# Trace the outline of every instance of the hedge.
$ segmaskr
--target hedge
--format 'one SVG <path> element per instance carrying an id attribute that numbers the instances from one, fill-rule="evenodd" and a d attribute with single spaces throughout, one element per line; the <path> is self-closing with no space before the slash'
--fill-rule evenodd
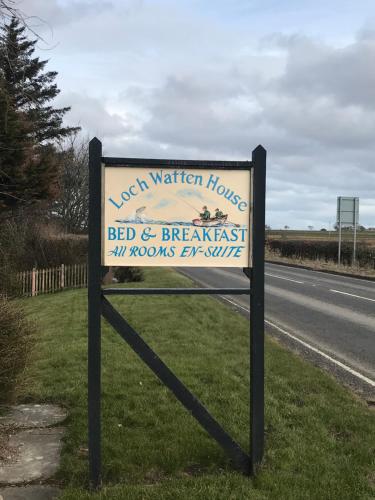
<path id="1" fill-rule="evenodd" d="M 338 243 L 334 241 L 289 240 L 269 239 L 266 243 L 269 250 L 276 253 L 282 257 L 295 258 L 300 259 L 321 260 L 337 262 L 338 256 Z M 375 268 L 375 248 L 362 244 L 357 246 L 356 256 L 358 264 L 362 267 L 368 267 Z M 353 252 L 353 243 L 343 242 L 341 249 L 341 260 L 344 265 L 351 265 Z"/>
<path id="2" fill-rule="evenodd" d="M 88 237 L 84 236 L 51 234 L 39 223 L 32 218 L 25 218 L 1 221 L 0 226 L 0 293 L 12 297 L 17 296 L 17 283 L 13 276 L 18 272 L 29 270 L 34 267 L 43 268 L 57 267 L 63 264 L 70 265 L 83 263 L 87 261 L 88 245 Z"/>

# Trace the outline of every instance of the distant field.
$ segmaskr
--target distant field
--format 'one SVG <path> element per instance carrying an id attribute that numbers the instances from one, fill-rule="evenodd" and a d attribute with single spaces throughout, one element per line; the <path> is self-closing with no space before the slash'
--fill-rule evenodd
<path id="1" fill-rule="evenodd" d="M 292 230 L 266 230 L 266 236 L 273 239 L 310 240 L 334 240 L 338 241 L 338 231 L 314 231 Z M 370 245 L 375 246 L 375 231 L 357 231 L 357 241 L 363 243 Z M 353 231 L 342 231 L 342 241 L 353 241 Z"/>

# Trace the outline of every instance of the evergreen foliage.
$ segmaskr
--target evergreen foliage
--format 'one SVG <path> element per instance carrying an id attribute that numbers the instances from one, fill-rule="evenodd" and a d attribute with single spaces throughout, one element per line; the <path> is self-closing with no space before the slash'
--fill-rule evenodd
<path id="1" fill-rule="evenodd" d="M 144 278 L 143 269 L 138 267 L 116 267 L 114 271 L 114 276 L 120 283 L 131 282 L 139 282 L 144 280 Z"/>
<path id="2" fill-rule="evenodd" d="M 45 71 L 46 62 L 34 56 L 36 40 L 28 40 L 25 34 L 25 28 L 14 16 L 7 25 L 3 26 L 0 41 L 0 211 L 11 210 L 52 199 L 56 196 L 59 156 L 55 148 L 55 143 L 78 131 L 79 127 L 63 127 L 63 117 L 70 107 L 54 108 L 51 102 L 60 92 L 54 81 L 58 73 L 54 71 Z"/>
<path id="3" fill-rule="evenodd" d="M 17 114 L 11 103 L 10 98 L 6 92 L 2 81 L 0 81 L 0 209 L 2 209 L 20 204 L 24 200 L 23 196 L 23 192 L 25 185 L 25 172 L 27 169 L 27 160 L 30 156 L 30 146 L 29 142 L 26 138 L 28 128 L 27 124 L 21 115 Z"/>
<path id="4" fill-rule="evenodd" d="M 27 121 L 32 124 L 29 131 L 29 136 L 39 144 L 66 137 L 77 131 L 80 127 L 64 127 L 62 123 L 63 117 L 71 108 L 67 107 L 57 109 L 48 104 L 61 92 L 54 81 L 57 75 L 56 71 L 44 71 L 48 60 L 41 61 L 38 57 L 33 57 L 37 40 L 28 40 L 24 33 L 26 29 L 16 18 L 12 18 L 9 24 L 4 26 L 1 38 L 0 63 L 0 68 L 4 82 L 5 90 L 9 96 L 15 109 L 23 112 Z"/>

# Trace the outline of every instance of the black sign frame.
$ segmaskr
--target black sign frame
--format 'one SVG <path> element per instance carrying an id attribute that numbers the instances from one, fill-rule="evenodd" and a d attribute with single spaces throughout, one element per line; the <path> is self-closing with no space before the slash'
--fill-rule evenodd
<path id="1" fill-rule="evenodd" d="M 142 360 L 174 394 L 203 427 L 229 455 L 235 466 L 245 474 L 253 475 L 264 454 L 264 250 L 265 226 L 266 150 L 260 145 L 252 151 L 252 161 L 214 161 L 170 160 L 102 157 L 102 143 L 94 137 L 89 143 L 89 237 L 88 276 L 88 425 L 89 479 L 91 488 L 98 488 L 101 484 L 101 317 L 103 316 Z M 101 265 L 102 223 L 102 166 L 122 166 L 162 166 L 166 168 L 191 168 L 237 170 L 250 170 L 252 174 L 252 211 L 251 215 L 252 241 L 252 267 L 242 268 L 249 280 L 250 288 L 102 288 L 102 279 L 108 269 Z M 250 454 L 246 453 L 221 426 L 200 402 L 174 374 L 114 307 L 106 297 L 113 294 L 134 295 L 176 295 L 189 294 L 250 295 Z"/>

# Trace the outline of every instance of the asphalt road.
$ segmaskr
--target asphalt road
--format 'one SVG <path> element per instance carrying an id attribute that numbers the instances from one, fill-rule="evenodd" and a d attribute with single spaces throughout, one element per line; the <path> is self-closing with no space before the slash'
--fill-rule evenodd
<path id="1" fill-rule="evenodd" d="M 310 351 L 313 356 L 320 358 L 351 379 L 355 378 L 359 385 L 365 386 L 367 395 L 375 393 L 375 282 L 266 263 L 265 278 L 265 310 L 266 324 L 280 337 L 299 346 L 305 351 Z M 249 285 L 249 281 L 241 269 L 227 268 L 181 268 L 182 272 L 204 286 L 213 287 L 241 287 Z M 249 309 L 249 296 L 228 296 L 223 298 L 248 315 Z"/>

